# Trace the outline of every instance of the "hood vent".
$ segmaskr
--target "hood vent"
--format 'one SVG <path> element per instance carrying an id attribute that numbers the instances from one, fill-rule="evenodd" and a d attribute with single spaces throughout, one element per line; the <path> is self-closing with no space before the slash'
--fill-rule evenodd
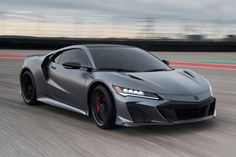
<path id="1" fill-rule="evenodd" d="M 191 73 L 191 72 L 184 70 L 184 74 L 185 73 L 190 76 L 190 77 L 195 78 L 194 74 Z"/>
<path id="2" fill-rule="evenodd" d="M 128 74 L 131 78 L 138 80 L 144 81 L 144 80 L 139 78 L 132 75 Z"/>

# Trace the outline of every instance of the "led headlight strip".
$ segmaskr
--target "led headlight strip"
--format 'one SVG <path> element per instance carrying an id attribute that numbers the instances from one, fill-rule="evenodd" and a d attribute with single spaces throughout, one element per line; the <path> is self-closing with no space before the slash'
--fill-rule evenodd
<path id="1" fill-rule="evenodd" d="M 114 90 L 119 94 L 126 97 L 126 96 L 130 96 L 143 98 L 152 99 L 158 100 L 161 98 L 158 96 L 154 93 L 147 92 L 140 90 L 138 90 L 127 88 L 122 87 L 118 86 L 113 86 Z"/>

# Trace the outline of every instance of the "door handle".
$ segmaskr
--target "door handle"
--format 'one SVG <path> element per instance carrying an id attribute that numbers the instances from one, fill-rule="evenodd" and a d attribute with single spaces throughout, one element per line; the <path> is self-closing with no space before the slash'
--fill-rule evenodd
<path id="1" fill-rule="evenodd" d="M 50 68 L 55 70 L 57 68 L 54 66 L 50 66 Z"/>

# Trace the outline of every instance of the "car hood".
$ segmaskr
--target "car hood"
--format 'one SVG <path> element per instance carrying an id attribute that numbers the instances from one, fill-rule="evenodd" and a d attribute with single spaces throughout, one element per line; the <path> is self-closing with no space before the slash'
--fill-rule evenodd
<path id="1" fill-rule="evenodd" d="M 151 84 L 151 88 L 161 94 L 185 95 L 189 95 L 198 94 L 203 92 L 209 90 L 209 86 L 205 80 L 200 76 L 194 72 L 190 70 L 178 69 L 180 70 L 165 71 L 159 72 L 155 72 L 135 73 L 129 73 L 128 75 L 134 79 L 140 79 L 140 81 L 144 81 L 146 85 L 146 83 Z"/>

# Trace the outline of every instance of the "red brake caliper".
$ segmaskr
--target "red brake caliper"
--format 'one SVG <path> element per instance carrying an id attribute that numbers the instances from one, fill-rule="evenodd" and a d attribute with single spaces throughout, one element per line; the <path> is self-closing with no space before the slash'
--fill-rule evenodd
<path id="1" fill-rule="evenodd" d="M 96 108 L 95 109 L 97 114 L 100 114 L 100 98 L 99 95 L 96 99 L 96 107 L 95 105 Z"/>

